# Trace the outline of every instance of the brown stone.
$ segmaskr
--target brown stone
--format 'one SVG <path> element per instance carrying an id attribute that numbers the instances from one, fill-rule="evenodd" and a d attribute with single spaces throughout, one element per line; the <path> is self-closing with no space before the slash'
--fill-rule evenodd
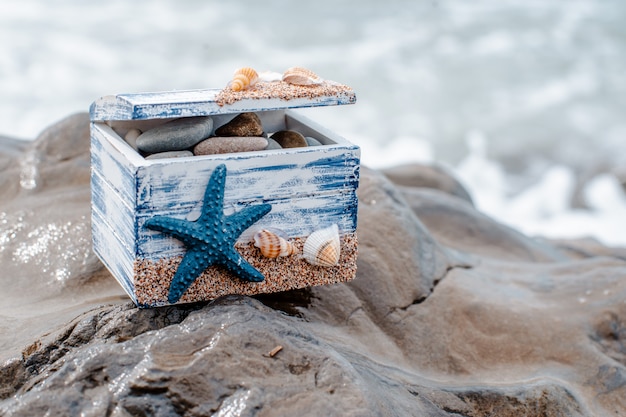
<path id="1" fill-rule="evenodd" d="M 288 148 L 307 147 L 308 145 L 306 139 L 303 135 L 298 132 L 291 130 L 284 130 L 273 133 L 270 138 L 274 140 L 283 148 Z"/>
<path id="2" fill-rule="evenodd" d="M 263 136 L 263 129 L 260 118 L 254 112 L 246 112 L 238 115 L 228 122 L 215 130 L 215 136 L 238 136 L 242 137 L 249 136 Z"/>

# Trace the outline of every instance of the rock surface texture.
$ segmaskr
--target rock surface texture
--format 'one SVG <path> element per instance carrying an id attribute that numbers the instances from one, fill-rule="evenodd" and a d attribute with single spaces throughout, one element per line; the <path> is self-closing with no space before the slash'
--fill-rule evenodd
<path id="1" fill-rule="evenodd" d="M 626 252 L 587 241 L 551 241 L 529 238 L 479 213 L 456 181 L 437 167 L 418 166 L 389 173 L 391 178 L 402 179 L 397 186 L 382 173 L 362 168 L 359 195 L 359 251 L 357 279 L 348 283 L 256 297 L 229 296 L 207 303 L 140 311 L 127 301 L 117 283 L 90 253 L 88 116 L 76 114 L 47 129 L 32 145 L 6 139 L 0 140 L 0 230 L 1 282 L 8 292 L 8 305 L 1 308 L 0 415 L 223 416 L 626 416 Z"/>

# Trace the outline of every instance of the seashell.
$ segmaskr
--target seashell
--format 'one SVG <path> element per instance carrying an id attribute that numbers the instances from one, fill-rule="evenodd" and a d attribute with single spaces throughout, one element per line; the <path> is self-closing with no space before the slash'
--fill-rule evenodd
<path id="1" fill-rule="evenodd" d="M 292 67 L 288 69 L 283 73 L 282 80 L 290 84 L 301 85 L 316 85 L 321 84 L 323 80 L 319 76 L 313 72 L 305 68 L 299 67 Z"/>
<path id="2" fill-rule="evenodd" d="M 307 262 L 313 265 L 324 266 L 333 266 L 338 263 L 341 249 L 338 228 L 337 224 L 334 224 L 329 227 L 315 231 L 308 236 L 304 244 L 303 251 L 303 256 Z"/>
<path id="3" fill-rule="evenodd" d="M 233 78 L 230 82 L 228 86 L 234 91 L 241 91 L 246 89 L 254 85 L 257 81 L 259 77 L 257 71 L 250 67 L 244 67 L 237 69 L 234 73 Z"/>
<path id="4" fill-rule="evenodd" d="M 268 82 L 277 82 L 282 80 L 282 74 L 278 72 L 268 71 L 263 71 L 258 74 L 259 76 L 259 81 Z"/>
<path id="5" fill-rule="evenodd" d="M 276 230 L 262 229 L 254 233 L 254 246 L 258 247 L 263 255 L 268 258 L 276 258 L 280 256 L 288 256 L 297 252 L 296 246 L 290 242 L 282 232 Z"/>

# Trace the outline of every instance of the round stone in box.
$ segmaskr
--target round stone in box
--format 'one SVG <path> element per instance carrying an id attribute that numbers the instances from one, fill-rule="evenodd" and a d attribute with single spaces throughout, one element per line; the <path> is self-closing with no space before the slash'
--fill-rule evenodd
<path id="1" fill-rule="evenodd" d="M 265 149 L 268 145 L 268 141 L 265 137 L 257 136 L 250 137 L 212 137 L 205 140 L 196 145 L 194 149 L 194 155 L 207 155 L 228 153 L 245 152 L 257 151 Z"/>
<path id="2" fill-rule="evenodd" d="M 213 128 L 213 122 L 212 118 L 208 116 L 202 117 L 193 117 L 176 119 L 146 131 L 137 137 L 136 142 L 137 148 L 142 151 L 148 153 L 155 153 L 184 150 L 189 148 L 195 145 L 204 139 L 210 136 Z"/>

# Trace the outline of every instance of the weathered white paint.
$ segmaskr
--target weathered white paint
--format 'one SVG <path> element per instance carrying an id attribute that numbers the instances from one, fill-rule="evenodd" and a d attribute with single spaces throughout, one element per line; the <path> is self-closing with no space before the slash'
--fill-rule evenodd
<path id="1" fill-rule="evenodd" d="M 350 104 L 356 102 L 356 97 L 353 92 L 339 95 L 284 100 L 278 99 L 246 99 L 237 101 L 232 104 L 220 106 L 215 100 L 221 89 L 201 89 L 195 90 L 130 94 L 121 94 L 113 96 L 105 96 L 97 100 L 90 106 L 91 121 L 120 120 L 140 120 L 199 116 L 223 114 L 235 114 L 243 112 L 258 112 L 294 108 Z"/>

